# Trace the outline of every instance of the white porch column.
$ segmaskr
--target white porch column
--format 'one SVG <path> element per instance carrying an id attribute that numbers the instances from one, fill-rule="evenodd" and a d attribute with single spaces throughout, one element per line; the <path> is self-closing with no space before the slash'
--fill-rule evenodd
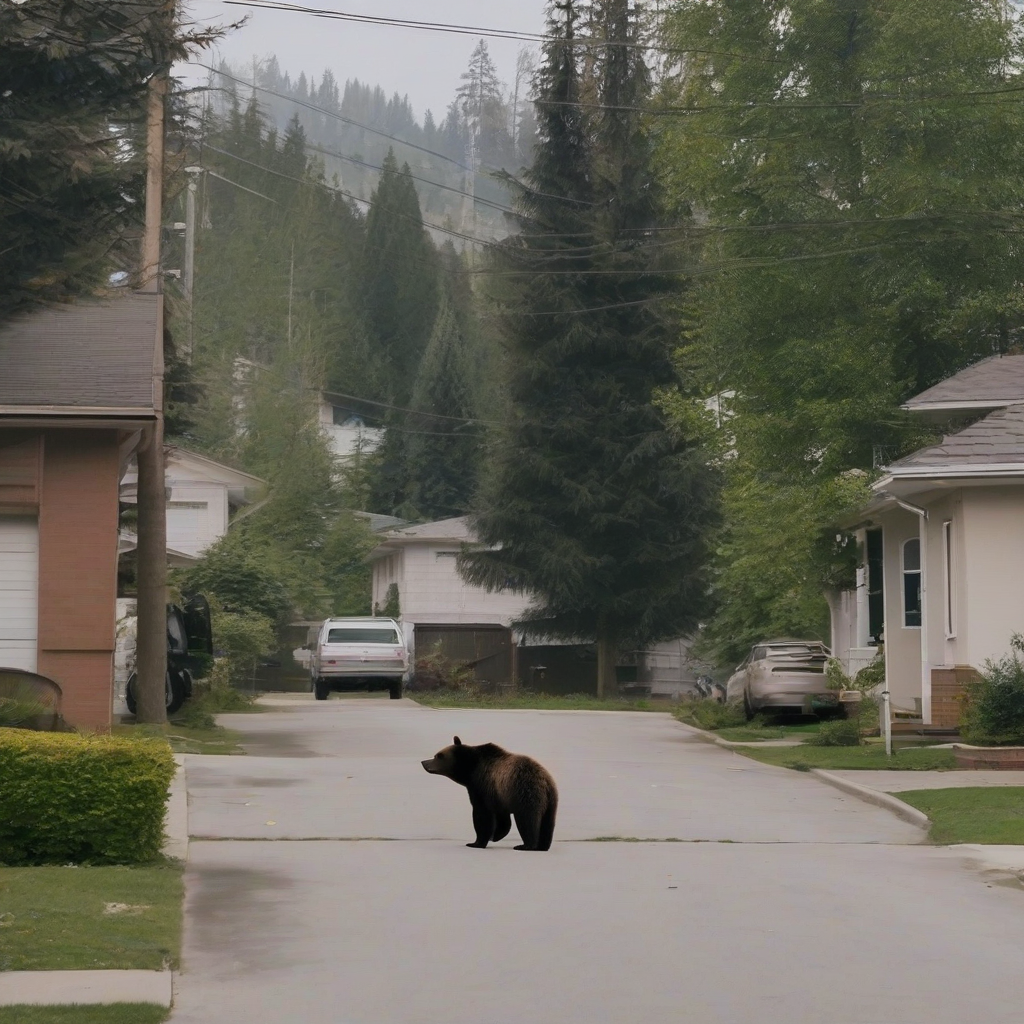
<path id="1" fill-rule="evenodd" d="M 920 570 L 921 600 L 921 624 L 920 628 L 921 668 L 922 723 L 931 724 L 931 670 L 928 637 L 928 624 L 929 620 L 928 605 L 927 569 L 928 559 L 928 519 L 926 515 L 919 515 Z"/>

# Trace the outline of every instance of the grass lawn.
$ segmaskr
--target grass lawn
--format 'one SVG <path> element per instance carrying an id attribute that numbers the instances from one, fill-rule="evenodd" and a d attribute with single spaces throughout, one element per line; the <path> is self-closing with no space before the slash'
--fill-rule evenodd
<path id="1" fill-rule="evenodd" d="M 1024 845 L 1024 787 L 965 787 L 948 789 L 899 792 L 896 796 L 927 814 L 933 823 L 929 839 L 940 844 L 966 843 Z"/>
<path id="2" fill-rule="evenodd" d="M 165 726 L 129 724 L 119 724 L 112 727 L 112 734 L 133 737 L 164 737 L 176 753 L 235 755 L 242 755 L 246 753 L 239 743 L 240 733 L 218 726 L 210 728 L 198 728 L 181 725 L 172 722 Z"/>
<path id="3" fill-rule="evenodd" d="M 585 694 L 572 694 L 560 696 L 521 691 L 500 695 L 473 694 L 460 691 L 407 692 L 406 696 L 426 706 L 442 708 L 522 709 L 559 710 L 651 711 L 668 713 L 671 709 L 670 702 L 646 699 L 611 698 L 605 699 Z"/>
<path id="4" fill-rule="evenodd" d="M 137 867 L 64 867 L 56 866 L 0 868 L 0 970 L 105 969 L 157 969 L 177 965 L 180 947 L 183 891 L 182 869 L 171 864 Z"/>
<path id="5" fill-rule="evenodd" d="M 818 719 L 805 722 L 760 722 L 754 721 L 744 726 L 720 728 L 715 734 L 729 741 L 748 742 L 762 740 L 791 739 L 803 739 L 817 732 L 821 724 Z"/>
<path id="6" fill-rule="evenodd" d="M 171 1011 L 167 1008 L 153 1004 L 113 1004 L 92 1006 L 16 1006 L 0 1007 L 0 1024 L 161 1024 L 168 1019 Z"/>
<path id="7" fill-rule="evenodd" d="M 832 769 L 948 770 L 956 768 L 953 750 L 920 747 L 896 749 L 891 759 L 886 757 L 882 743 L 868 743 L 857 747 L 821 747 L 806 745 L 795 747 L 758 748 L 754 747 L 735 748 L 735 752 L 765 763 L 806 771 L 813 768 Z"/>

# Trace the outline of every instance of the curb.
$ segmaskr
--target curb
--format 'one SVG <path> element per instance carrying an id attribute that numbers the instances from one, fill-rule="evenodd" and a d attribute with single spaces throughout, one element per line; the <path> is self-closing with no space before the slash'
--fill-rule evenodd
<path id="1" fill-rule="evenodd" d="M 102 1005 L 116 1003 L 148 1003 L 168 1007 L 172 1005 L 172 972 L 140 970 L 70 970 L 66 971 L 22 971 L 0 972 L 0 1006 L 29 1005 Z"/>
<path id="2" fill-rule="evenodd" d="M 783 749 L 800 746 L 800 741 L 778 740 L 744 741 L 730 741 L 716 735 L 712 732 L 704 730 L 673 718 L 678 725 L 694 734 L 701 740 L 729 750 L 752 748 L 770 748 Z"/>
<path id="3" fill-rule="evenodd" d="M 847 779 L 836 776 L 822 769 L 811 769 L 810 773 L 823 782 L 850 795 L 855 796 L 864 801 L 889 810 L 903 820 L 927 831 L 931 825 L 930 819 L 921 811 L 887 793 L 877 791 Z"/>
<path id="4" fill-rule="evenodd" d="M 165 820 L 164 824 L 165 836 L 161 851 L 164 856 L 184 862 L 188 861 L 189 838 L 187 785 L 185 763 L 185 755 L 175 753 L 174 758 L 178 768 L 171 782 L 165 813 Z"/>

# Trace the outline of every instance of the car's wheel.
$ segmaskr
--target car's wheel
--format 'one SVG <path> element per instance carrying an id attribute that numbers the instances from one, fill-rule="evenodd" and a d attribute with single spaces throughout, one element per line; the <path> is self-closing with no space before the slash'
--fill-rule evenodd
<path id="1" fill-rule="evenodd" d="M 314 691 L 315 699 L 320 701 L 327 700 L 330 693 L 330 686 L 324 679 L 318 678 L 314 680 Z"/>
<path id="2" fill-rule="evenodd" d="M 402 679 L 389 684 L 389 697 L 393 700 L 402 698 L 403 693 L 403 686 Z"/>
<path id="3" fill-rule="evenodd" d="M 168 671 L 165 676 L 165 705 L 168 715 L 176 712 L 181 706 L 188 695 L 185 682 L 175 673 Z M 137 715 L 137 674 L 133 672 L 129 677 L 126 684 L 125 694 L 126 702 L 129 712 L 133 715 Z"/>
<path id="4" fill-rule="evenodd" d="M 743 700 L 743 709 L 746 720 L 749 721 L 753 719 L 755 715 L 755 711 L 751 703 L 748 692 L 744 691 Z"/>
<path id="5" fill-rule="evenodd" d="M 189 689 L 188 684 L 181 673 L 169 670 L 166 676 L 165 688 L 166 694 L 166 710 L 168 715 L 176 713 L 182 706 L 187 698 Z"/>

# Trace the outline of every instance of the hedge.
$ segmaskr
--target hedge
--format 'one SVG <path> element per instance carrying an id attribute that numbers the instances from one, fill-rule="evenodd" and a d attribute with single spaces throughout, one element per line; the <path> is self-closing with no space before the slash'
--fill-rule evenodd
<path id="1" fill-rule="evenodd" d="M 8 729 L 0 729 L 0 863 L 10 865 L 86 863 L 137 863 L 155 859 L 162 845 L 165 807 L 169 786 L 176 769 L 170 748 L 165 742 Z"/>

